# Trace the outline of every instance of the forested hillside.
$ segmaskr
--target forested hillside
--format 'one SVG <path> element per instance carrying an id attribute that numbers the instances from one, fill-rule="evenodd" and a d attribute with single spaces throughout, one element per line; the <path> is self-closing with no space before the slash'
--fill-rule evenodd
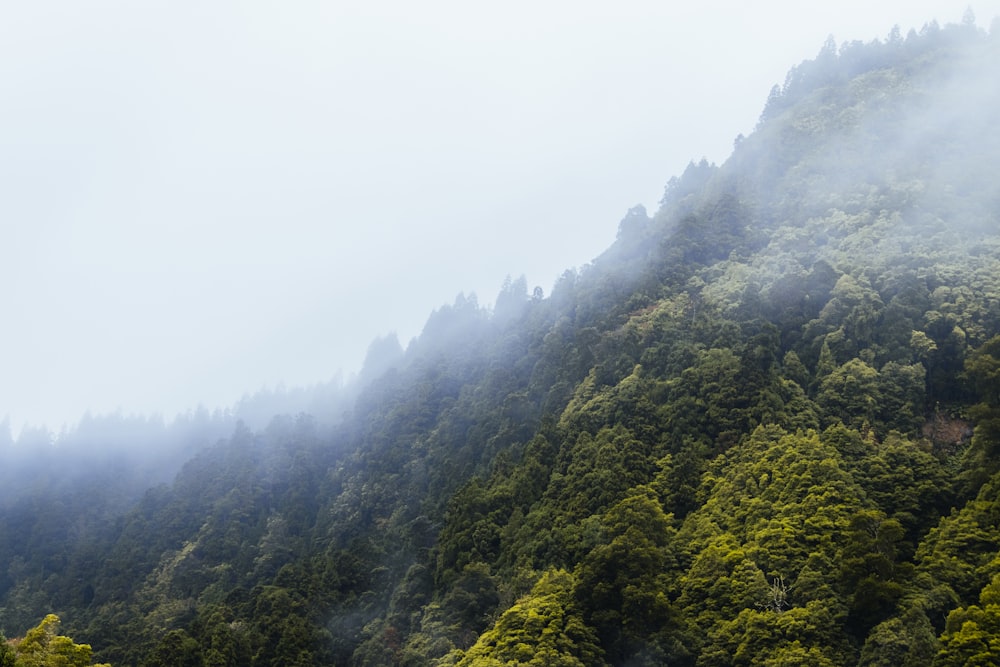
<path id="1" fill-rule="evenodd" d="M 914 666 L 1000 664 L 1000 124 L 1000 29 L 930 25 L 920 32 L 867 44 L 828 44 L 773 89 L 754 133 L 738 139 L 726 164 L 693 163 L 669 183 L 656 213 L 635 206 L 620 223 L 617 241 L 590 265 L 565 273 L 548 295 L 510 278 L 489 310 L 465 294 L 430 315 L 422 334 L 403 351 L 393 338 L 375 343 L 358 388 L 323 394 L 327 414 L 276 416 L 268 425 L 193 417 L 175 428 L 138 429 L 128 446 L 144 452 L 143 433 L 156 431 L 179 470 L 171 480 L 149 473 L 133 482 L 107 472 L 108 461 L 79 465 L 102 483 L 59 467 L 54 457 L 19 461 L 3 479 L 18 480 L 0 506 L 0 628 L 10 637 L 22 635 L 54 612 L 74 639 L 92 645 L 94 658 L 117 666 L 462 665 Z"/>

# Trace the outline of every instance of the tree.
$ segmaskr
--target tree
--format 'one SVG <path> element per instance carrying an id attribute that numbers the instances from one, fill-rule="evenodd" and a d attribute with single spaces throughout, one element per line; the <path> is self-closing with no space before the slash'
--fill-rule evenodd
<path id="1" fill-rule="evenodd" d="M 924 367 L 920 364 L 905 365 L 897 362 L 887 362 L 878 373 L 879 420 L 884 426 L 882 430 L 898 430 L 905 433 L 915 432 L 923 421 L 924 411 L 926 374 Z"/>
<path id="2" fill-rule="evenodd" d="M 89 644 L 77 644 L 69 637 L 56 634 L 60 623 L 59 617 L 54 614 L 48 614 L 39 625 L 28 631 L 23 639 L 16 644 L 17 667 L 91 667 L 92 649 Z M 105 663 L 96 667 L 111 667 Z"/>
<path id="3" fill-rule="evenodd" d="M 966 359 L 964 375 L 974 388 L 979 400 L 968 412 L 976 424 L 973 442 L 974 447 L 971 453 L 975 460 L 974 470 L 978 470 L 981 477 L 997 470 L 997 454 L 1000 450 L 1000 336 L 996 336 L 988 341 Z"/>
<path id="4" fill-rule="evenodd" d="M 675 612 L 668 597 L 669 581 L 667 574 L 674 560 L 671 542 L 675 533 L 670 524 L 673 517 L 664 513 L 651 488 L 642 486 L 632 490 L 628 496 L 605 513 L 602 521 L 609 541 L 597 546 L 578 563 L 576 597 L 582 607 L 585 619 L 595 628 L 608 655 L 617 664 L 639 656 L 653 656 L 666 663 L 678 625 Z"/>
<path id="5" fill-rule="evenodd" d="M 904 536 L 904 530 L 899 521 L 885 517 L 881 511 L 861 510 L 852 516 L 845 537 L 844 544 L 838 559 L 841 571 L 840 582 L 851 594 L 848 627 L 861 637 L 865 636 L 873 626 L 884 620 L 891 614 L 904 591 L 903 582 L 912 578 L 912 565 L 897 563 L 898 544 Z"/>
<path id="6" fill-rule="evenodd" d="M 772 609 L 744 609 L 734 619 L 711 628 L 706 637 L 706 645 L 698 660 L 699 667 L 767 667 L 782 665 L 807 665 L 817 667 L 831 667 L 847 663 L 848 650 L 837 636 L 837 625 L 828 608 L 820 602 L 814 601 L 803 607 L 794 607 L 780 613 Z"/>
<path id="7" fill-rule="evenodd" d="M 990 481 L 983 485 L 976 497 L 959 510 L 944 518 L 928 534 L 917 549 L 916 560 L 918 570 L 928 573 L 936 583 L 948 585 L 960 604 L 971 604 L 976 598 L 977 594 L 989 581 L 999 564 L 995 559 L 1000 546 L 1000 526 L 997 521 L 1000 511 L 1000 475 L 995 475 Z M 959 605 L 949 604 L 948 610 Z"/>
<path id="8" fill-rule="evenodd" d="M 203 664 L 200 645 L 183 630 L 171 630 L 165 634 L 147 660 L 143 663 L 143 667 L 201 667 Z"/>
<path id="9" fill-rule="evenodd" d="M 3 633 L 0 633 L 0 667 L 16 667 L 16 653 L 12 646 L 8 642 Z"/>
<path id="10" fill-rule="evenodd" d="M 606 664 L 594 630 L 585 623 L 573 598 L 573 590 L 577 582 L 571 573 L 559 570 L 545 573 L 529 594 L 503 613 L 491 629 L 481 635 L 477 641 L 456 663 L 458 667 L 481 667 L 530 665 L 540 667 L 586 667 Z"/>
<path id="11" fill-rule="evenodd" d="M 403 355 L 403 350 L 394 331 L 383 337 L 377 337 L 369 344 L 360 375 L 362 382 L 371 382 L 389 370 L 395 367 L 401 362 Z"/>
<path id="12" fill-rule="evenodd" d="M 1000 575 L 995 575 L 990 584 L 985 587 L 980 595 L 980 605 L 956 609 L 949 614 L 942 640 L 943 647 L 934 661 L 934 667 L 973 667 L 995 665 L 1000 661 Z"/>
<path id="13" fill-rule="evenodd" d="M 808 370 L 794 351 L 788 351 L 784 356 L 782 366 L 782 374 L 788 379 L 794 382 L 804 389 L 808 388 L 810 377 Z M 827 345 L 826 350 L 829 355 L 829 348 Z"/>
<path id="14" fill-rule="evenodd" d="M 858 667 L 923 667 L 929 664 L 939 649 L 939 645 L 932 626 L 925 612 L 917 606 L 911 605 L 899 616 L 891 618 L 872 629 L 862 647 Z"/>
<path id="15" fill-rule="evenodd" d="M 861 428 L 874 425 L 876 414 L 881 400 L 878 371 L 859 359 L 853 358 L 822 379 L 816 401 L 825 410 L 828 424 L 837 419 L 850 426 Z"/>
<path id="16" fill-rule="evenodd" d="M 687 573 L 680 580 L 681 593 L 678 602 L 690 619 L 700 627 L 707 627 L 716 622 L 734 618 L 742 609 L 753 608 L 768 599 L 770 591 L 766 576 L 747 555 L 746 551 L 731 533 L 721 533 L 699 551 Z"/>
<path id="17" fill-rule="evenodd" d="M 501 324 L 507 324 L 517 319 L 524 311 L 529 301 L 527 290 L 527 280 L 523 274 L 514 281 L 509 274 L 505 279 L 494 305 L 493 316 L 494 321 Z"/>

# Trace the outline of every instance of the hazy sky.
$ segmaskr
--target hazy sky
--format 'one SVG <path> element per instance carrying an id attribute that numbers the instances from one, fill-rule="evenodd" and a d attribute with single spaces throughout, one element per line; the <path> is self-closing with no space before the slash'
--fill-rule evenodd
<path id="1" fill-rule="evenodd" d="M 613 241 L 619 219 L 637 202 L 654 211 L 667 181 L 693 159 L 726 160 L 736 134 L 751 132 L 772 84 L 781 82 L 790 67 L 816 54 L 830 33 L 838 42 L 884 38 L 896 23 L 906 32 L 931 20 L 958 22 L 969 5 L 983 27 L 1000 13 L 1000 0 L 967 3 L 869 0 L 742 2 L 438 2 L 198 0 L 0 0 L 0 418 L 58 429 L 90 410 L 173 414 L 198 405 L 224 406 L 263 386 L 309 384 L 356 371 L 371 339 L 395 330 L 404 344 L 418 333 L 430 311 L 470 291 L 491 304 L 507 273 L 548 290 L 562 270 L 587 264 Z"/>

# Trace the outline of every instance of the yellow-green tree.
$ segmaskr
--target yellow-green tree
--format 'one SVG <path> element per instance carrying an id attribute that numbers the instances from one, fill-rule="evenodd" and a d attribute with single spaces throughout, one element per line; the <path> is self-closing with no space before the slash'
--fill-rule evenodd
<path id="1" fill-rule="evenodd" d="M 39 625 L 28 631 L 25 636 L 15 647 L 17 667 L 91 667 L 92 649 L 89 644 L 76 644 L 71 638 L 57 634 L 60 622 L 59 616 L 49 613 Z M 95 667 L 111 667 L 107 663 Z"/>
<path id="2" fill-rule="evenodd" d="M 995 575 L 988 586 L 984 588 L 980 596 L 980 605 L 956 609 L 949 614 L 942 640 L 943 647 L 933 662 L 935 667 L 968 666 L 982 666 L 995 665 L 1000 659 L 1000 575 Z"/>
<path id="3" fill-rule="evenodd" d="M 493 628 L 482 634 L 474 646 L 463 654 L 453 655 L 460 667 L 544 666 L 579 667 L 606 664 L 594 630 L 585 623 L 574 600 L 573 590 L 577 583 L 572 573 L 561 571 L 548 571 L 534 587 L 531 594 L 520 600 L 500 616 Z"/>

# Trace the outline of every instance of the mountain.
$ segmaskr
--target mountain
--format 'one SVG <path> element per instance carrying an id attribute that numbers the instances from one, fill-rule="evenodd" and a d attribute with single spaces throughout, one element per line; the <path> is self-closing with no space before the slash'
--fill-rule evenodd
<path id="1" fill-rule="evenodd" d="M 465 294 L 430 315 L 422 334 L 403 351 L 394 337 L 375 342 L 362 384 L 323 417 L 277 416 L 263 428 L 245 422 L 169 438 L 169 451 L 189 456 L 169 483 L 113 481 L 104 458 L 73 474 L 54 457 L 19 462 L 39 482 L 15 486 L 0 508 L 0 624 L 9 636 L 23 634 L 51 611 L 102 660 L 117 665 L 961 665 L 1000 663 L 1000 180 L 1000 31 L 931 24 L 922 31 L 867 44 L 828 44 L 773 89 L 754 133 L 738 139 L 726 164 L 694 163 L 668 183 L 659 210 L 630 209 L 611 248 L 580 271 L 566 271 L 548 296 L 508 279 L 490 310 Z"/>

